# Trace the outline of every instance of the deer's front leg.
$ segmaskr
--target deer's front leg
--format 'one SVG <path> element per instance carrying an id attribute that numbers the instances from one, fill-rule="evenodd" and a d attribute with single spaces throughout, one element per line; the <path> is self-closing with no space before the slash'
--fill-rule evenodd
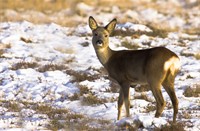
<path id="1" fill-rule="evenodd" d="M 124 98 L 123 96 L 124 99 L 125 106 L 126 112 L 126 117 L 129 117 L 130 115 L 130 110 L 129 112 L 130 106 L 130 85 L 126 83 L 122 83 L 124 84 L 119 84 L 121 85 L 121 89 L 120 92 L 124 92 L 123 93 Z"/>
<path id="2" fill-rule="evenodd" d="M 124 96 L 122 88 L 120 88 L 119 96 L 118 101 L 118 115 L 117 120 L 121 119 L 121 112 L 124 100 Z"/>

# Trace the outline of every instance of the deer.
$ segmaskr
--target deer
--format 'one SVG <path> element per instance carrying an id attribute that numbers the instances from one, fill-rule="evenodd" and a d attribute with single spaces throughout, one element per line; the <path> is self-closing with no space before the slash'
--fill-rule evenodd
<path id="1" fill-rule="evenodd" d="M 111 21 L 105 26 L 99 26 L 94 18 L 91 15 L 89 18 L 89 26 L 92 32 L 92 44 L 96 53 L 96 55 L 101 63 L 108 73 L 109 77 L 118 83 L 120 87 L 119 95 L 117 105 L 118 103 L 118 113 L 117 120 L 121 120 L 121 112 L 123 104 L 125 105 L 126 117 L 130 117 L 130 86 L 133 84 L 147 84 L 152 92 L 153 95 L 156 101 L 156 111 L 155 116 L 156 118 L 160 117 L 163 111 L 166 104 L 161 91 L 162 85 L 170 97 L 173 107 L 173 123 L 176 123 L 176 119 L 178 111 L 178 99 L 177 99 L 174 87 L 175 78 L 180 70 L 180 59 L 175 53 L 164 47 L 157 47 L 145 49 L 135 50 L 122 50 L 118 51 L 112 50 L 109 46 L 109 37 L 113 32 L 117 23 L 116 18 Z"/>

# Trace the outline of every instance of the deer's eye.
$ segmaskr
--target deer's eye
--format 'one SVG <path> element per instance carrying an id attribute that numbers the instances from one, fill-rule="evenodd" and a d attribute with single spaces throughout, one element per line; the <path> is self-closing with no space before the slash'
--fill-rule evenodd
<path id="1" fill-rule="evenodd" d="M 99 34 L 95 33 L 93 34 L 96 36 Z"/>
<path id="2" fill-rule="evenodd" d="M 108 37 L 108 35 L 105 35 L 105 37 Z"/>

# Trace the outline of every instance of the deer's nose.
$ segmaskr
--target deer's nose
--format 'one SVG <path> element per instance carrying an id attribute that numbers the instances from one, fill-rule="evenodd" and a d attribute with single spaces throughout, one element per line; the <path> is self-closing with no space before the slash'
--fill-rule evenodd
<path id="1" fill-rule="evenodd" d="M 96 44 L 101 45 L 103 44 L 103 41 L 101 40 L 97 40 Z"/>

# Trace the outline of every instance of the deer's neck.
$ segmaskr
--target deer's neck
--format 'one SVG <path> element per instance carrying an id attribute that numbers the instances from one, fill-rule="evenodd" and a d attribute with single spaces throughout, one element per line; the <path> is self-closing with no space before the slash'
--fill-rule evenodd
<path id="1" fill-rule="evenodd" d="M 114 51 L 108 47 L 106 48 L 104 48 L 96 50 L 96 53 L 98 58 L 103 66 L 105 66 L 108 61 L 110 58 L 114 53 Z"/>

